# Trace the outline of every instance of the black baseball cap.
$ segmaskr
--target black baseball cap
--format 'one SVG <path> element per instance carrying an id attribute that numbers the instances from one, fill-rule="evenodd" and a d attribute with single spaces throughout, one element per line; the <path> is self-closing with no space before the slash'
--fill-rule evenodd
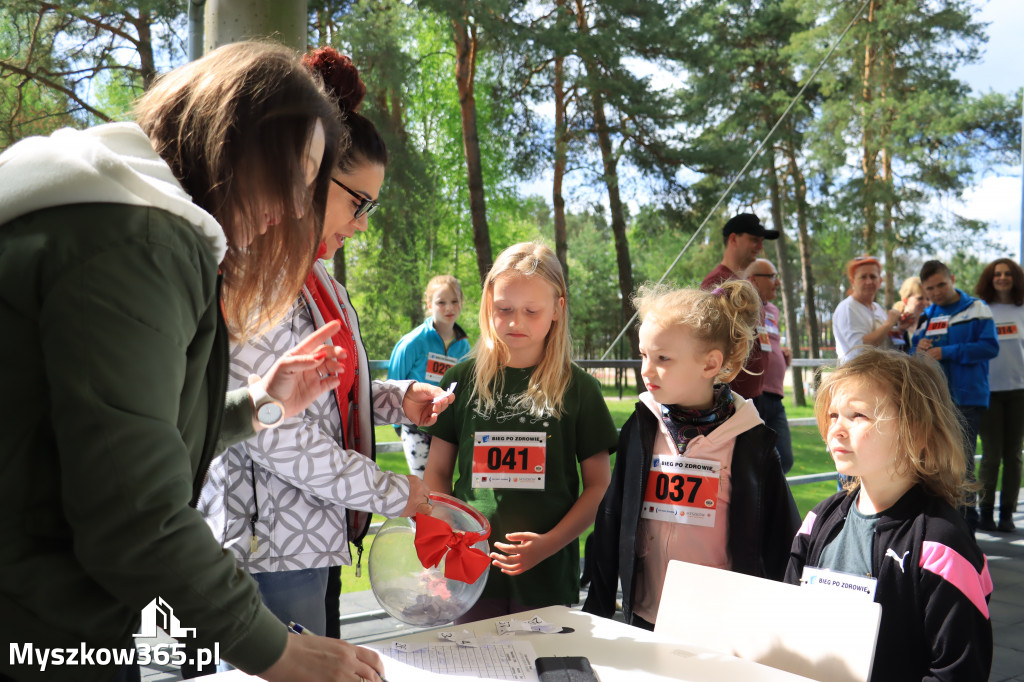
<path id="1" fill-rule="evenodd" d="M 777 230 L 767 230 L 763 225 L 757 216 L 751 213 L 741 213 L 728 220 L 722 230 L 723 237 L 727 238 L 731 234 L 739 234 L 744 233 L 770 240 L 778 239 L 781 233 Z"/>

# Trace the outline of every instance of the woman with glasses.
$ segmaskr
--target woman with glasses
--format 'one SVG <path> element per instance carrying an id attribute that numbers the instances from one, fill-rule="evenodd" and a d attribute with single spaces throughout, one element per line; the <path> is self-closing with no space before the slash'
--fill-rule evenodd
<path id="1" fill-rule="evenodd" d="M 976 295 L 988 304 L 995 322 L 999 341 L 999 354 L 989 361 L 989 381 L 990 395 L 988 409 L 981 412 L 979 431 L 982 443 L 982 458 L 979 475 L 982 486 L 979 529 L 986 531 L 1013 532 L 1015 528 L 1013 517 L 1022 480 L 1022 448 L 1024 444 L 1024 329 L 1024 270 L 1009 258 L 999 258 L 986 266 L 978 280 L 975 290 Z M 995 497 L 1000 465 L 1003 469 L 998 524 L 994 517 Z"/>
<path id="2" fill-rule="evenodd" d="M 354 64 L 331 48 L 320 48 L 303 58 L 307 67 L 321 77 L 338 102 L 348 134 L 348 146 L 343 146 L 332 170 L 323 233 L 316 260 L 288 317 L 263 337 L 232 348 L 232 384 L 244 386 L 249 376 L 259 374 L 298 339 L 336 319 L 342 325 L 333 342 L 347 352 L 339 387 L 316 400 L 305 412 L 284 421 L 273 431 L 229 448 L 210 470 L 199 506 L 215 536 L 232 552 L 240 565 L 256 579 L 264 602 L 283 622 L 295 621 L 316 634 L 336 633 L 339 620 L 324 607 L 330 568 L 353 563 L 348 543 L 356 547 L 357 572 L 371 512 L 389 517 L 414 515 L 418 506 L 428 502 L 428 490 L 418 477 L 382 471 L 374 461 L 374 424 L 412 423 L 430 425 L 453 398 L 433 399 L 445 393 L 435 386 L 409 381 L 371 382 L 355 312 L 344 287 L 328 274 L 322 259 L 330 259 L 346 240 L 367 229 L 367 219 L 376 210 L 388 156 L 384 142 L 372 122 L 356 111 L 366 91 Z M 327 599 L 337 604 L 340 584 Z"/>
<path id="3" fill-rule="evenodd" d="M 837 354 L 840 363 L 853 358 L 867 345 L 885 349 L 897 349 L 906 343 L 902 333 L 914 320 L 901 320 L 900 313 L 894 310 L 887 311 L 873 300 L 882 284 L 880 262 L 873 257 L 863 256 L 850 260 L 845 267 L 851 286 L 849 294 L 837 307 L 833 314 L 832 322 Z"/>

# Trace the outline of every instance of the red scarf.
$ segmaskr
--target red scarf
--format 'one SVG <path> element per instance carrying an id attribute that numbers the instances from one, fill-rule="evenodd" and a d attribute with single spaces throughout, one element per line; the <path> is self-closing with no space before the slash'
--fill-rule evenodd
<path id="1" fill-rule="evenodd" d="M 346 448 L 358 449 L 360 438 L 358 420 L 358 358 L 354 333 L 348 319 L 348 314 L 342 302 L 340 311 L 335 301 L 335 296 L 339 302 L 343 300 L 337 286 L 332 280 L 330 284 L 334 291 L 330 291 L 325 283 L 311 270 L 306 279 L 305 285 L 326 324 L 337 319 L 341 324 L 341 330 L 331 338 L 333 344 L 344 349 L 347 357 L 342 363 L 341 384 L 334 390 L 340 414 Z M 350 433 L 349 426 L 349 404 L 350 400 L 355 408 L 351 411 L 356 417 Z M 316 256 L 319 260 L 326 252 L 326 245 L 321 243 Z"/>

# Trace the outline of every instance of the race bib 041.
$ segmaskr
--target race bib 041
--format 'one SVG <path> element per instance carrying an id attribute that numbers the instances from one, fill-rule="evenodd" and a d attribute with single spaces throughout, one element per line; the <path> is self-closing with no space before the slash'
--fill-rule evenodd
<path id="1" fill-rule="evenodd" d="M 543 432 L 476 432 L 474 437 L 472 479 L 472 487 L 477 488 L 528 489 L 543 490 L 545 486 L 546 449 L 547 434 Z"/>

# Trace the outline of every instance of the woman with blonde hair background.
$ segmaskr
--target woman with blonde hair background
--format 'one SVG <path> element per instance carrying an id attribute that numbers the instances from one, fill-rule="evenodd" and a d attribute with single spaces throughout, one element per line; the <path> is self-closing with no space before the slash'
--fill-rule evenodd
<path id="1" fill-rule="evenodd" d="M 920 278 L 916 276 L 905 278 L 899 290 L 900 300 L 893 305 L 893 309 L 900 314 L 900 325 L 909 324 L 902 332 L 904 343 L 900 349 L 910 353 L 910 341 L 917 329 L 920 318 L 928 304 L 928 300 L 924 293 Z"/>

